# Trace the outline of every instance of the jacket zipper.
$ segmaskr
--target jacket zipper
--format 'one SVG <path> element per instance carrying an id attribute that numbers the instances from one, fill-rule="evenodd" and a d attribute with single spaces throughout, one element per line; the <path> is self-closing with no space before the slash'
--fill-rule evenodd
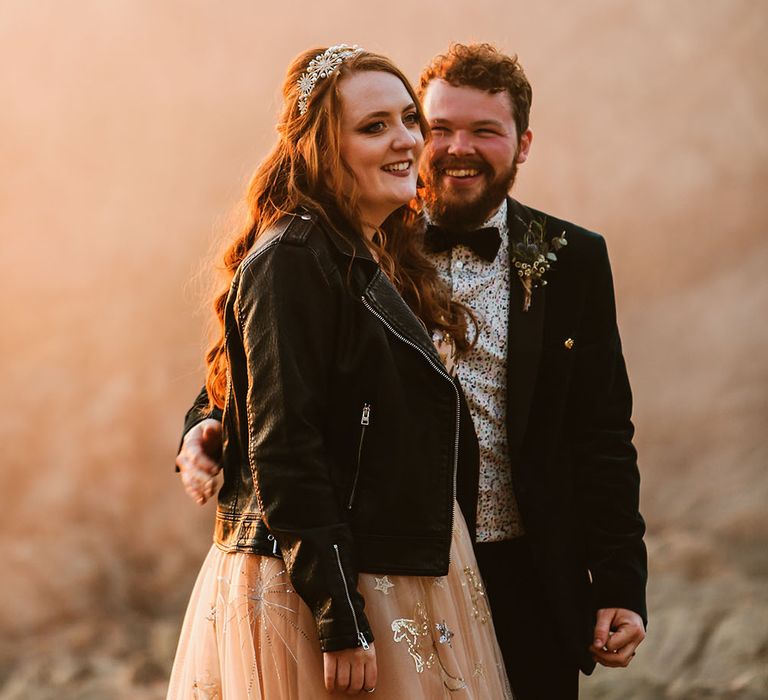
<path id="1" fill-rule="evenodd" d="M 337 544 L 333 544 L 343 585 L 344 587 L 347 599 L 352 615 L 357 637 L 363 649 L 368 650 L 369 646 L 364 634 L 360 631 L 356 614 L 352 602 L 345 576 L 341 561 L 339 547 Z"/>
<path id="2" fill-rule="evenodd" d="M 461 405 L 459 391 L 453 379 L 448 372 L 415 343 L 394 329 L 394 327 L 373 308 L 363 295 L 361 298 L 363 304 L 391 333 L 416 350 L 425 358 L 434 369 L 450 383 L 454 391 L 456 399 L 456 426 L 454 450 L 453 481 L 453 500 L 450 506 L 450 532 L 452 537 L 454 518 L 454 503 L 456 499 L 457 483 L 457 473 L 459 450 L 460 426 L 460 407 Z M 450 549 L 449 551 L 449 564 L 450 562 Z"/>
<path id="3" fill-rule="evenodd" d="M 371 407 L 369 403 L 364 403 L 360 422 L 361 428 L 357 458 L 357 466 L 349 499 L 347 509 L 351 510 L 353 505 L 361 467 L 361 459 L 366 429 L 370 422 L 370 417 Z"/>

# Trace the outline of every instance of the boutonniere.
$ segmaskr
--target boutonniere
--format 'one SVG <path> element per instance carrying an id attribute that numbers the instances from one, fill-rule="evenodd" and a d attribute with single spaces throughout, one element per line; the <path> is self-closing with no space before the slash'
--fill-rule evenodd
<path id="1" fill-rule="evenodd" d="M 527 312 L 530 307 L 534 288 L 547 285 L 547 281 L 543 276 L 550 270 L 552 263 L 557 261 L 556 251 L 567 245 L 564 231 L 559 235 L 548 240 L 546 234 L 546 217 L 534 218 L 528 223 L 518 216 L 518 220 L 526 227 L 523 239 L 514 244 L 512 260 L 524 291 L 523 311 Z"/>

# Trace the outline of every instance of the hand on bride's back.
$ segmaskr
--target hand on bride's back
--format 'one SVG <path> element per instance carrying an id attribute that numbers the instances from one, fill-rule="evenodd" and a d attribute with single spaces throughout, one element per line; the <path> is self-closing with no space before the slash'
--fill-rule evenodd
<path id="1" fill-rule="evenodd" d="M 176 458 L 176 464 L 179 469 L 182 483 L 188 496 L 201 505 L 214 495 L 218 489 L 221 480 L 216 478 L 220 471 L 220 467 L 217 461 L 221 452 L 221 423 L 214 419 L 207 419 L 193 426 L 184 437 L 182 447 Z"/>

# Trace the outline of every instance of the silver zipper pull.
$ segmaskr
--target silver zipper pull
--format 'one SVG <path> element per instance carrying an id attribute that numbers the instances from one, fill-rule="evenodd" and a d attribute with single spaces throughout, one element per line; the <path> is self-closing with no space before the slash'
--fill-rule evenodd
<path id="1" fill-rule="evenodd" d="M 278 554 L 278 543 L 276 539 L 273 535 L 269 534 L 267 538 L 268 540 L 273 542 L 273 554 L 276 555 Z"/>
<path id="2" fill-rule="evenodd" d="M 370 414 L 371 408 L 369 403 L 365 403 L 362 412 L 361 421 L 361 425 L 365 426 L 369 425 L 370 419 Z"/>
<path id="3" fill-rule="evenodd" d="M 369 649 L 369 644 L 366 639 L 364 633 L 360 632 L 358 634 L 358 638 L 360 642 L 362 647 L 365 651 Z"/>

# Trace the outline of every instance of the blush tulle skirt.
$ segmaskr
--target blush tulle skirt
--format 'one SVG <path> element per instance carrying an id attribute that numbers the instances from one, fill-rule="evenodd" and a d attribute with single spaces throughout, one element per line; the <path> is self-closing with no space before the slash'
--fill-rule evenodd
<path id="1" fill-rule="evenodd" d="M 169 700 L 304 700 L 350 697 L 343 692 L 327 693 L 323 683 L 323 661 L 313 617 L 303 600 L 293 591 L 282 560 L 252 554 L 223 552 L 213 545 L 197 578 L 184 620 L 167 694 Z M 366 602 L 365 611 L 375 637 L 378 679 L 372 698 L 379 700 L 430 700 L 449 697 L 465 700 L 501 700 L 512 698 L 495 635 L 490 612 L 464 520 L 456 506 L 449 573 L 442 578 L 360 574 L 358 587 Z"/>

